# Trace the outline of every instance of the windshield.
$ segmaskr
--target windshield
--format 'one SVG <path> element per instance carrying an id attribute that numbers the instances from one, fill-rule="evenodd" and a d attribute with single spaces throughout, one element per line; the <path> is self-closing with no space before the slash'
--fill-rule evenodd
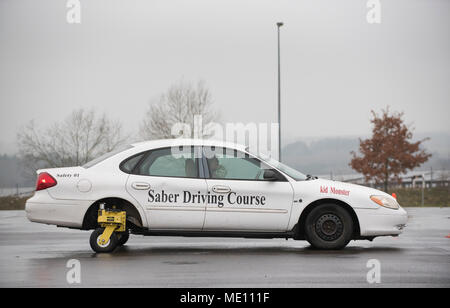
<path id="1" fill-rule="evenodd" d="M 120 147 L 117 149 L 110 152 L 104 154 L 88 162 L 81 167 L 86 168 L 90 168 L 95 165 L 107 159 L 108 158 L 113 156 L 119 153 L 129 149 L 133 147 L 132 145 L 125 145 L 127 146 Z"/>
<path id="2" fill-rule="evenodd" d="M 265 162 L 286 174 L 292 178 L 297 181 L 300 181 L 307 180 L 307 176 L 300 172 L 264 154 L 251 154 L 259 158 Z"/>

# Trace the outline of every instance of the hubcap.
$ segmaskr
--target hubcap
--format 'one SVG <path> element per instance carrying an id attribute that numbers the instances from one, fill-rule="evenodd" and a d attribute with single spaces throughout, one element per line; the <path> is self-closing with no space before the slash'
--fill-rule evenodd
<path id="1" fill-rule="evenodd" d="M 100 234 L 97 238 L 97 243 L 99 247 L 104 248 L 108 246 L 110 242 L 110 238 L 106 243 L 102 244 L 100 240 L 101 235 Z"/>
<path id="2" fill-rule="evenodd" d="M 341 220 L 337 215 L 333 214 L 324 214 L 318 218 L 315 224 L 315 230 L 318 236 L 322 239 L 326 241 L 334 241 L 338 239 L 343 233 L 344 226 Z"/>

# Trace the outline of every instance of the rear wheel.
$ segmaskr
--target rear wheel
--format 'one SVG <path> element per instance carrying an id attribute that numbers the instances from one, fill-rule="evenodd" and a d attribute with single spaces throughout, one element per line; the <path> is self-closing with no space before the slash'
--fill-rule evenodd
<path id="1" fill-rule="evenodd" d="M 119 233 L 118 236 L 118 246 L 123 246 L 128 240 L 130 236 L 128 229 L 126 232 Z"/>
<path id="2" fill-rule="evenodd" d="M 98 253 L 108 253 L 113 251 L 118 245 L 118 240 L 117 233 L 113 232 L 108 242 L 104 244 L 100 244 L 99 241 L 101 235 L 103 234 L 104 228 L 96 228 L 92 233 L 90 237 L 90 245 L 93 250 Z"/>
<path id="3" fill-rule="evenodd" d="M 327 250 L 336 250 L 344 248 L 352 238 L 353 232 L 353 221 L 349 213 L 343 208 L 334 204 L 323 204 L 314 208 L 307 216 L 305 224 L 305 232 L 306 238 L 313 248 Z"/>

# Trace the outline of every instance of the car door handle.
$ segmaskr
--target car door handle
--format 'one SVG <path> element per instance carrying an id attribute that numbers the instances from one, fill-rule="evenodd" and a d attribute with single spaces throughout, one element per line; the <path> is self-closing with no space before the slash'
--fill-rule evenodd
<path id="1" fill-rule="evenodd" d="M 227 186 L 217 185 L 216 185 L 212 187 L 213 192 L 218 193 L 227 193 L 231 192 L 231 188 Z"/>
<path id="2" fill-rule="evenodd" d="M 131 186 L 132 186 L 133 189 L 138 190 L 146 190 L 150 188 L 150 184 L 142 182 L 133 182 Z"/>

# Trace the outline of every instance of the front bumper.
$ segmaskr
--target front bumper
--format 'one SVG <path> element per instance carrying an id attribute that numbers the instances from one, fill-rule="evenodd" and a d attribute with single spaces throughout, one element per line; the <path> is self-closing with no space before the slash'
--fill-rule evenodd
<path id="1" fill-rule="evenodd" d="M 376 236 L 395 236 L 401 234 L 403 230 L 406 225 L 408 218 L 407 212 L 401 207 L 397 210 L 388 209 L 382 207 L 375 209 L 354 209 L 358 217 L 360 225 L 361 236 L 365 237 Z"/>

